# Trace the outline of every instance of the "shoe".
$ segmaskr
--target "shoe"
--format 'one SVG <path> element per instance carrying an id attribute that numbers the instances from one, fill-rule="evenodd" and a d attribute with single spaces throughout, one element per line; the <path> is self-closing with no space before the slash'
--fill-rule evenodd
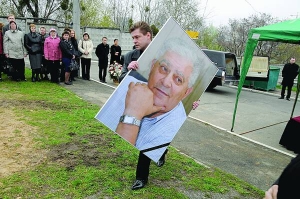
<path id="1" fill-rule="evenodd" d="M 290 98 L 286 98 L 286 100 L 290 101 Z"/>
<path id="2" fill-rule="evenodd" d="M 284 99 L 284 97 L 280 97 L 277 99 Z"/>
<path id="3" fill-rule="evenodd" d="M 168 150 L 168 148 L 166 151 L 161 157 L 157 163 L 156 162 L 157 167 L 162 167 L 165 163 L 165 155 L 167 154 Z"/>
<path id="4" fill-rule="evenodd" d="M 156 163 L 157 167 L 162 167 L 165 163 L 165 156 L 164 156 L 160 159 L 158 159 L 160 160 Z"/>
<path id="5" fill-rule="evenodd" d="M 2 78 L 0 78 L 0 82 L 2 82 Z"/>
<path id="6" fill-rule="evenodd" d="M 32 78 L 32 82 L 36 82 L 36 79 L 34 78 Z"/>
<path id="7" fill-rule="evenodd" d="M 147 180 L 136 180 L 132 186 L 132 190 L 135 190 L 143 188 L 147 183 Z"/>
<path id="8" fill-rule="evenodd" d="M 70 82 L 64 82 L 64 84 L 68 85 L 72 85 L 72 83 Z"/>

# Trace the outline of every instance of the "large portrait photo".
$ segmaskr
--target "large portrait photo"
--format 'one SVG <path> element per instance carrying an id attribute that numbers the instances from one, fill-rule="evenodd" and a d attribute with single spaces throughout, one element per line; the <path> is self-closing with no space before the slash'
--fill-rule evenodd
<path id="1" fill-rule="evenodd" d="M 217 68 L 195 43 L 178 24 L 173 18 L 169 18 L 162 28 L 142 54 L 137 61 L 139 66 L 138 70 L 130 70 L 97 114 L 95 118 L 101 122 L 155 162 L 161 157 L 186 119 L 193 107 L 193 103 L 199 99 L 217 72 Z"/>

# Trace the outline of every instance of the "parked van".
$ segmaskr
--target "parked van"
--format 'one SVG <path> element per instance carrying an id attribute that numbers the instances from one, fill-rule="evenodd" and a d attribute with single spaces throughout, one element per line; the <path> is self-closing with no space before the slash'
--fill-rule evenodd
<path id="1" fill-rule="evenodd" d="M 214 78 L 210 84 L 208 88 L 210 89 L 215 87 L 219 85 L 220 86 L 221 86 L 226 82 L 234 81 L 238 81 L 240 76 L 239 73 L 239 68 L 236 56 L 234 53 L 219 51 L 203 49 L 202 50 L 209 58 L 218 68 L 219 69 Z"/>

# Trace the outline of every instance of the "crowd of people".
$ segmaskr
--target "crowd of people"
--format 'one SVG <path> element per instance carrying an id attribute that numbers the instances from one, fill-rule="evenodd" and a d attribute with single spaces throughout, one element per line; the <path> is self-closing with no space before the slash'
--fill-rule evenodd
<path id="1" fill-rule="evenodd" d="M 27 81 L 25 77 L 25 59 L 28 55 L 31 71 L 31 82 L 38 82 L 42 80 L 49 80 L 53 83 L 58 83 L 63 82 L 67 85 L 71 85 L 80 75 L 78 70 L 71 70 L 70 66 L 71 60 L 75 60 L 78 65 L 81 65 L 81 77 L 85 80 L 90 80 L 90 70 L 93 50 L 94 46 L 89 34 L 84 32 L 81 39 L 77 39 L 75 31 L 66 27 L 60 36 L 55 28 L 51 28 L 47 34 L 46 27 L 42 26 L 37 30 L 36 24 L 29 24 L 29 32 L 25 34 L 25 31 L 20 29 L 15 20 L 15 16 L 11 14 L 7 17 L 8 24 L 0 23 L 0 81 L 2 81 L 2 74 L 5 74 L 14 81 Z M 103 36 L 102 41 L 97 47 L 95 52 L 98 58 L 99 74 L 99 78 L 101 82 L 106 83 L 105 79 L 108 67 L 109 51 L 111 51 L 111 62 L 116 61 L 120 61 L 121 53 L 121 48 L 118 44 L 118 39 L 115 39 L 111 49 L 107 43 L 107 38 Z"/>

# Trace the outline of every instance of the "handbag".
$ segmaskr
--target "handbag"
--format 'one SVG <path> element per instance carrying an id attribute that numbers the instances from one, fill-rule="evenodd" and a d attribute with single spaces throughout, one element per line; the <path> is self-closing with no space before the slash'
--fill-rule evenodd
<path id="1" fill-rule="evenodd" d="M 71 62 L 69 67 L 70 69 L 70 71 L 77 70 L 79 70 L 79 65 L 76 61 L 75 59 L 71 59 Z"/>

